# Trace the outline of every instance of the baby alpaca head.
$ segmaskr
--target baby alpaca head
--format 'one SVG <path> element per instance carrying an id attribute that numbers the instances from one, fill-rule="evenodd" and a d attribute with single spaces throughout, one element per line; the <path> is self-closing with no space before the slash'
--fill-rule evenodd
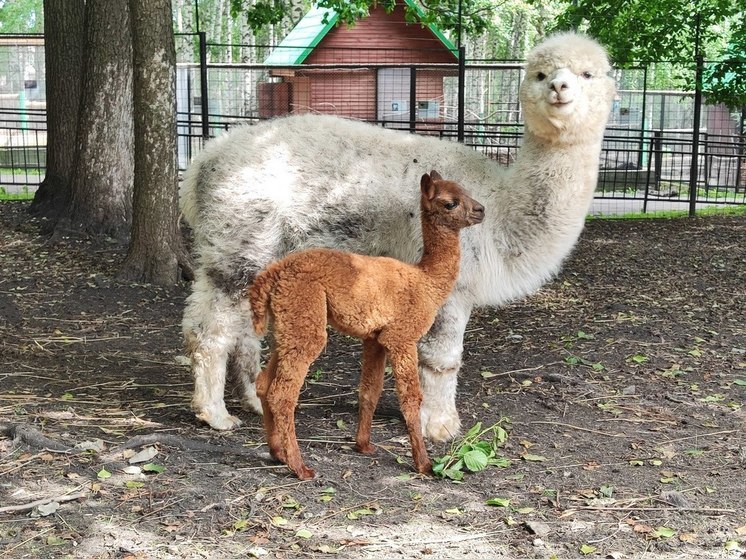
<path id="1" fill-rule="evenodd" d="M 437 171 L 433 170 L 428 174 L 424 174 L 421 178 L 421 210 L 425 218 L 433 224 L 455 230 L 481 223 L 484 218 L 485 212 L 484 207 L 478 202 L 470 197 L 466 191 L 457 183 L 443 179 Z"/>
<path id="2" fill-rule="evenodd" d="M 552 35 L 532 49 L 527 57 L 525 76 L 520 89 L 520 96 L 527 130 L 544 140 L 556 143 L 574 143 L 586 141 L 597 141 L 602 134 L 610 112 L 615 90 L 613 79 L 606 74 L 611 70 L 607 55 L 601 44 L 585 36 L 570 32 Z"/>

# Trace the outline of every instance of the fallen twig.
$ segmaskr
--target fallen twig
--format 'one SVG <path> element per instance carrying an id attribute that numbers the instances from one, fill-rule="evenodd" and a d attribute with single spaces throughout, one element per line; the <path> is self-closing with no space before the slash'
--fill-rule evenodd
<path id="1" fill-rule="evenodd" d="M 0 435 L 11 438 L 16 442 L 20 442 L 35 448 L 42 448 L 49 451 L 60 452 L 73 452 L 72 448 L 47 437 L 37 430 L 25 424 L 16 424 L 4 422 L 0 422 Z"/>
<path id="2" fill-rule="evenodd" d="M 736 514 L 736 509 L 729 509 L 698 507 L 677 507 L 673 506 L 667 507 L 599 507 L 588 506 L 575 508 L 574 510 L 585 511 L 610 512 L 637 512 L 670 511 L 693 512 L 697 512 L 705 514 Z"/>
<path id="3" fill-rule="evenodd" d="M 103 461 L 109 461 L 122 452 L 127 449 L 156 444 L 161 444 L 175 447 L 184 450 L 209 453 L 227 454 L 256 457 L 257 453 L 256 449 L 252 449 L 241 446 L 233 445 L 217 445 L 196 440 L 188 439 L 177 435 L 156 432 L 150 434 L 135 436 L 116 448 L 101 457 Z"/>
<path id="4" fill-rule="evenodd" d="M 625 437 L 624 433 L 609 433 L 592 429 L 577 426 L 570 424 L 552 421 L 532 421 L 531 424 L 541 424 L 552 425 L 570 428 L 581 431 L 588 432 L 609 437 Z"/>
<path id="5" fill-rule="evenodd" d="M 81 499 L 86 497 L 87 493 L 75 493 L 77 494 L 72 494 L 46 498 L 23 504 L 0 507 L 0 513 L 11 512 L 18 512 L 32 509 L 38 506 L 47 504 L 53 502 L 61 503 L 69 501 Z"/>

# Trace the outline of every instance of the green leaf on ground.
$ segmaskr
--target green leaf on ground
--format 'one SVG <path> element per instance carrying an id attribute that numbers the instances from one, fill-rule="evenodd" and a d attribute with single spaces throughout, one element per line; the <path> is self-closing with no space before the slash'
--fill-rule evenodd
<path id="1" fill-rule="evenodd" d="M 486 504 L 491 506 L 504 507 L 508 507 L 510 503 L 510 499 L 508 498 L 499 498 L 495 497 L 497 498 L 491 498 L 486 501 Z"/>
<path id="2" fill-rule="evenodd" d="M 676 534 L 675 530 L 667 527 L 659 527 L 652 532 L 651 536 L 655 538 L 669 538 Z"/>
<path id="3" fill-rule="evenodd" d="M 112 475 L 112 473 L 108 471 L 104 468 L 102 468 L 97 474 L 98 479 L 100 479 L 104 480 L 110 478 Z"/>
<path id="4" fill-rule="evenodd" d="M 580 552 L 584 555 L 588 555 L 593 553 L 598 549 L 594 546 L 586 544 L 583 544 L 580 548 Z"/>
<path id="5" fill-rule="evenodd" d="M 433 472 L 436 477 L 446 478 L 456 482 L 461 482 L 466 472 L 479 472 L 491 465 L 504 467 L 510 464 L 509 459 L 497 454 L 499 448 L 505 444 L 508 435 L 506 429 L 501 426 L 502 421 L 508 422 L 507 418 L 502 418 L 499 422 L 484 429 L 479 421 L 471 427 L 462 437 L 452 442 L 450 450 L 446 455 L 433 460 Z"/>
<path id="6" fill-rule="evenodd" d="M 166 470 L 164 466 L 152 463 L 149 463 L 142 466 L 142 470 L 145 472 L 150 472 L 159 474 Z"/>

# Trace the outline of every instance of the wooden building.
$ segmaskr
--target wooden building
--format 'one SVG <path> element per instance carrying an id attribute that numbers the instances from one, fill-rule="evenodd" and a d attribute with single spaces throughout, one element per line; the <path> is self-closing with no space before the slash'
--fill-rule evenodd
<path id="1" fill-rule="evenodd" d="M 406 21 L 406 5 L 419 12 L 415 0 L 401 0 L 390 14 L 379 6 L 372 9 L 369 16 L 359 20 L 354 26 L 337 25 L 338 14 L 326 8 L 313 7 L 264 62 L 272 67 L 270 80 L 258 86 L 260 116 L 267 117 L 312 111 L 392 124 L 414 121 L 418 123 L 440 123 L 445 115 L 444 81 L 450 76 L 454 80 L 458 72 L 458 50 L 435 26 Z M 411 85 L 414 81 L 415 94 L 411 96 Z"/>

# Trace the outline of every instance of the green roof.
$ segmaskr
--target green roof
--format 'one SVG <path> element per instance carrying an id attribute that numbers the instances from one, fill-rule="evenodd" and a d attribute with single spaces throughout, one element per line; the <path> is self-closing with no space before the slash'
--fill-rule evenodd
<path id="1" fill-rule="evenodd" d="M 302 63 L 305 59 L 326 35 L 329 30 L 335 25 L 338 19 L 338 14 L 328 8 L 313 6 L 310 10 L 298 23 L 293 29 L 271 53 L 263 63 L 270 65 L 297 65 Z M 323 19 L 328 13 L 328 21 L 324 24 Z"/>
<path id="2" fill-rule="evenodd" d="M 329 8 L 323 8 L 314 5 L 310 10 L 263 62 L 268 65 L 283 66 L 300 65 L 317 45 L 321 42 L 328 32 L 336 23 L 339 16 L 337 12 Z M 433 24 L 426 25 L 446 48 L 457 56 L 457 49 L 449 39 Z M 423 12 L 415 0 L 404 0 L 405 4 L 412 9 L 422 18 Z M 324 18 L 328 13 L 328 19 L 324 24 Z"/>

